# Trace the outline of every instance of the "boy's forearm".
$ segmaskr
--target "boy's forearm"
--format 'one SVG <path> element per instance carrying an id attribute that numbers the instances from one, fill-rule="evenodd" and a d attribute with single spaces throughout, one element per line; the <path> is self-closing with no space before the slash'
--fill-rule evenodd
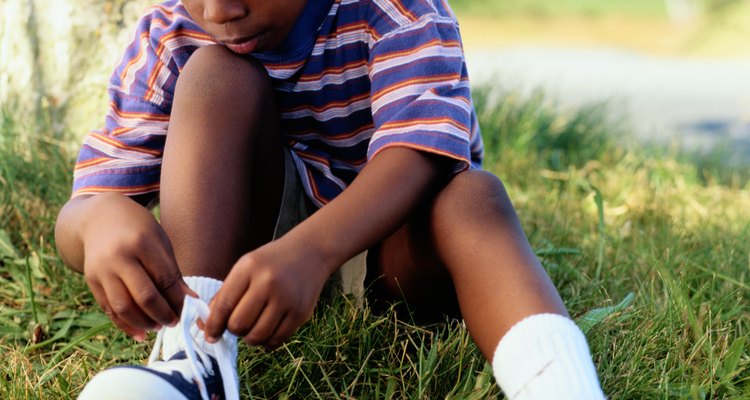
<path id="1" fill-rule="evenodd" d="M 412 149 L 397 147 L 384 150 L 370 161 L 351 185 L 340 195 L 288 234 L 288 238 L 313 251 L 329 266 L 336 268 L 353 256 L 382 240 L 405 223 L 416 206 L 427 197 L 445 177 L 443 161 Z"/>

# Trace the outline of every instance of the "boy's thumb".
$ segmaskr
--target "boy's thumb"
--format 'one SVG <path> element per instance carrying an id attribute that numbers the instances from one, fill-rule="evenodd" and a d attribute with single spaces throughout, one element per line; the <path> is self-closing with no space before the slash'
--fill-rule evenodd
<path id="1" fill-rule="evenodd" d="M 183 297 L 186 295 L 196 298 L 197 298 L 201 297 L 185 283 L 185 281 L 181 279 L 181 286 Z"/>

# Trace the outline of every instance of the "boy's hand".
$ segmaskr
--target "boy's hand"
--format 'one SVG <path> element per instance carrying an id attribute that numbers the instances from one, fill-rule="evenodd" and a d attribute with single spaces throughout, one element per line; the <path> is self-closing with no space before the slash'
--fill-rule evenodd
<path id="1" fill-rule="evenodd" d="M 91 202 L 88 215 L 97 216 L 86 219 L 81 236 L 84 245 L 83 270 L 87 282 L 96 300 L 115 325 L 137 341 L 145 339 L 146 330 L 157 329 L 163 325 L 171 325 L 177 322 L 184 296 L 192 293 L 182 279 L 168 239 L 161 227 L 148 210 L 126 197 L 115 194 L 103 194 L 84 200 Z"/>
<path id="2" fill-rule="evenodd" d="M 325 268 L 321 259 L 306 252 L 304 246 L 289 247 L 292 242 L 281 238 L 243 256 L 233 267 L 220 290 L 210 304 L 211 314 L 204 326 L 205 334 L 209 342 L 214 342 L 221 336 L 225 329 L 240 337 L 244 337 L 244 341 L 251 345 L 261 345 L 267 348 L 275 348 L 292 335 L 296 329 L 310 318 L 324 285 L 330 274 L 330 269 Z"/>

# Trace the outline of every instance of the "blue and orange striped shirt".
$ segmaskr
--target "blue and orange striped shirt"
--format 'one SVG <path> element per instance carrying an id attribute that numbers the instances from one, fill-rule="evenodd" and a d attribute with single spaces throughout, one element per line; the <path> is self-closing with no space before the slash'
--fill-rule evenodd
<path id="1" fill-rule="evenodd" d="M 481 137 L 471 98 L 467 71 L 456 18 L 444 0 L 309 0 L 305 10 L 284 42 L 271 52 L 253 54 L 265 67 L 273 82 L 284 141 L 291 152 L 308 196 L 319 207 L 329 202 L 349 185 L 368 160 L 387 147 L 402 146 L 455 159 L 455 171 L 471 168 L 480 168 L 483 150 Z M 169 0 L 150 8 L 140 20 L 133 40 L 128 46 L 110 81 L 109 90 L 111 100 L 103 129 L 89 133 L 83 143 L 75 169 L 73 196 L 114 190 L 131 196 L 159 191 L 161 162 L 176 82 L 190 55 L 199 47 L 217 42 L 196 25 L 178 0 Z"/>

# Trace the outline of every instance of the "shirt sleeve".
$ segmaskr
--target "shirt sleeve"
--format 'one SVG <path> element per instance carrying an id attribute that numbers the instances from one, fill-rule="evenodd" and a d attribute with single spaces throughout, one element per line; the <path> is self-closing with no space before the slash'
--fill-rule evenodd
<path id="1" fill-rule="evenodd" d="M 190 31 L 178 17 L 178 10 L 162 5 L 153 8 L 139 21 L 135 35 L 110 79 L 108 91 L 110 100 L 103 128 L 89 133 L 84 139 L 74 170 L 73 196 L 103 192 L 118 192 L 128 195 L 137 195 L 159 191 L 162 156 L 168 127 L 174 89 L 182 62 L 178 62 L 181 57 L 186 61 L 191 49 L 197 48 L 196 41 L 210 41 L 199 32 Z"/>
<path id="2" fill-rule="evenodd" d="M 368 160 L 385 148 L 397 146 L 406 147 L 455 159 L 454 173 L 471 167 L 471 145 L 479 140 L 475 123 L 468 78 L 460 37 L 455 18 L 433 14 L 421 18 L 384 35 L 374 42 L 370 54 L 371 101 L 375 132 L 369 144 Z"/>

